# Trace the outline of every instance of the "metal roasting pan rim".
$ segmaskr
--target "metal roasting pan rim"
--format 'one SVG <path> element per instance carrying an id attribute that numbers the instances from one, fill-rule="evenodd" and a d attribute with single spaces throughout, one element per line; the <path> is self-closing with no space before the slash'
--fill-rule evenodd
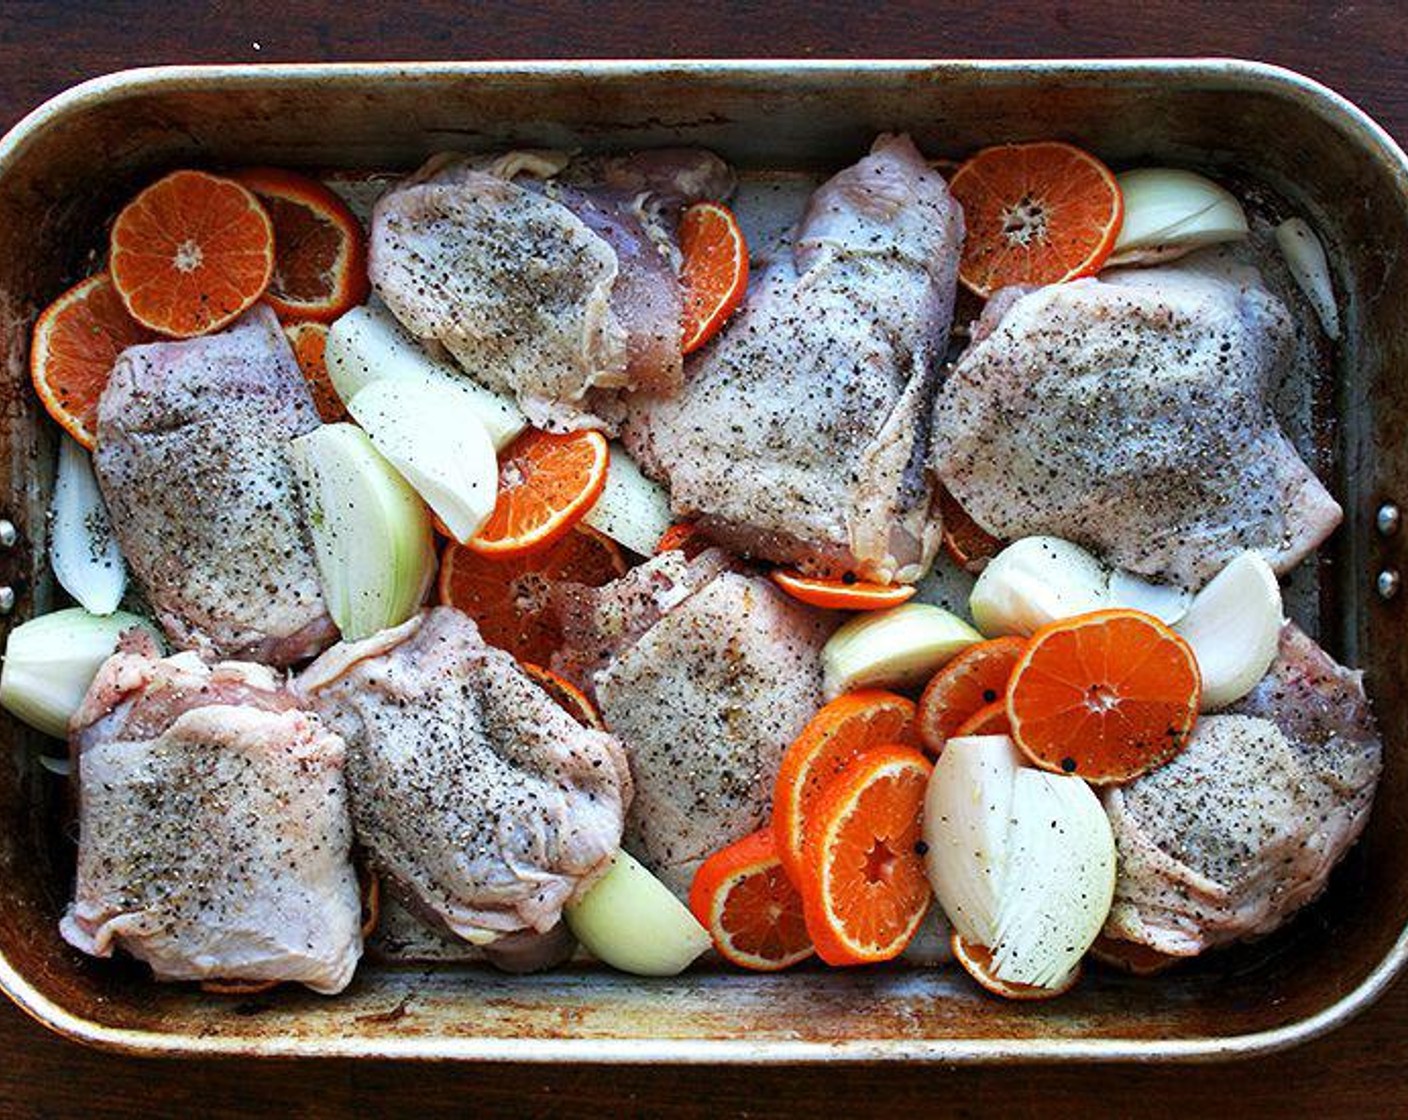
<path id="1" fill-rule="evenodd" d="M 103 1050 L 149 1056 L 341 1057 L 512 1062 L 799 1064 L 836 1061 L 949 1063 L 1215 1061 L 1269 1054 L 1308 1042 L 1340 1026 L 1382 996 L 1408 962 L 1408 929 L 1404 927 L 1385 956 L 1354 989 L 1312 1015 L 1275 1028 L 1237 1035 L 1172 1039 L 1118 1038 L 883 1039 L 820 1041 L 761 1038 L 590 1038 L 426 1037 L 360 1039 L 356 1037 L 221 1037 L 112 1027 L 83 1018 L 44 994 L 0 949 L 0 987 L 28 1016 L 65 1037 Z M 63 118 L 129 96 L 215 85 L 238 88 L 283 80 L 358 85 L 379 80 L 531 76 L 569 79 L 672 75 L 681 77 L 852 78 L 868 75 L 1033 74 L 1154 79 L 1172 76 L 1208 88 L 1234 88 L 1277 93 L 1329 120 L 1393 170 L 1408 192 L 1408 158 L 1391 136 L 1355 104 L 1322 84 L 1293 70 L 1257 61 L 1220 57 L 1180 58 L 995 60 L 973 59 L 694 59 L 374 62 L 174 65 L 133 68 L 92 78 L 63 91 L 28 113 L 0 140 L 0 184 L 31 141 Z"/>

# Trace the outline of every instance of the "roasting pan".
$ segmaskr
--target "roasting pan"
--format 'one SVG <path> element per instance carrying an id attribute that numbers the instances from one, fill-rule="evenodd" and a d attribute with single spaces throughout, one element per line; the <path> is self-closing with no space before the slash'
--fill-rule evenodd
<path id="1" fill-rule="evenodd" d="M 27 386 L 27 335 L 37 311 L 72 280 L 95 267 L 101 224 L 139 185 L 172 166 L 259 163 L 318 169 L 410 168 L 431 152 L 525 144 L 617 149 L 686 142 L 711 146 L 744 168 L 833 169 L 856 160 L 879 129 L 908 129 L 930 156 L 958 156 L 989 142 L 1060 136 L 1091 148 L 1116 166 L 1142 159 L 1195 166 L 1266 185 L 1312 222 L 1330 247 L 1347 328 L 1316 416 L 1316 436 L 1347 519 L 1318 563 L 1320 640 L 1345 663 L 1365 669 L 1386 744 L 1386 771 L 1367 832 L 1318 903 L 1274 937 L 1143 981 L 1092 968 L 1073 994 L 1046 1004 L 1005 1003 L 984 996 L 950 966 L 742 976 L 707 967 L 673 980 L 642 980 L 579 966 L 532 978 L 507 977 L 475 966 L 363 966 L 350 990 L 336 1000 L 290 991 L 239 999 L 151 983 L 137 967 L 85 959 L 60 941 L 56 927 L 71 873 L 62 789 L 38 767 L 39 737 L 0 714 L 0 776 L 0 988 L 41 1023 L 89 1044 L 135 1053 L 651 1062 L 1190 1060 L 1246 1055 L 1287 1047 L 1332 1029 L 1380 995 L 1408 956 L 1408 677 L 1403 596 L 1395 594 L 1405 543 L 1387 506 L 1408 494 L 1408 165 L 1398 146 L 1354 105 L 1298 74 L 1239 60 L 1110 62 L 580 62 L 178 67 L 123 72 L 79 85 L 35 110 L 0 142 L 0 402 L 0 513 L 19 530 L 12 546 L 0 532 L 0 583 L 15 590 L 15 621 L 48 609 L 54 593 L 42 557 L 43 514 L 52 473 L 54 434 Z"/>

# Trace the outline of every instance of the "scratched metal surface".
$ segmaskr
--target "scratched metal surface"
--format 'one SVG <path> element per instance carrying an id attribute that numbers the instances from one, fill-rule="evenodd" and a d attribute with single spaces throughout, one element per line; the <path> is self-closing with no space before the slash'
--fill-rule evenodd
<path id="1" fill-rule="evenodd" d="M 1042 63 L 446 64 L 180 69 L 102 79 L 43 108 L 0 143 L 0 385 L 4 430 L 0 489 L 27 542 L 40 530 L 54 446 L 26 384 L 26 330 L 38 308 L 92 263 L 92 230 L 141 181 L 174 164 L 276 163 L 316 170 L 409 167 L 433 151 L 527 144 L 612 149 L 684 142 L 713 146 L 763 184 L 769 173 L 815 174 L 851 161 L 880 128 L 907 128 L 931 156 L 956 156 L 988 142 L 1057 134 L 1088 146 L 1113 163 L 1167 160 L 1262 184 L 1319 228 L 1332 250 L 1349 331 L 1309 426 L 1348 519 L 1319 566 L 1321 638 L 1343 659 L 1366 669 L 1388 744 L 1388 768 L 1367 836 L 1317 905 L 1277 936 L 1145 982 L 1094 969 L 1072 996 L 1037 1007 L 988 1001 L 951 969 L 802 970 L 781 977 L 743 976 L 707 968 L 675 980 L 645 982 L 581 966 L 538 977 L 507 977 L 470 965 L 366 965 L 347 994 L 332 1001 L 288 990 L 240 1002 L 150 983 L 138 967 L 79 959 L 53 929 L 69 881 L 61 799 L 35 762 L 39 742 L 7 718 L 0 730 L 13 749 L 0 771 L 0 985 L 28 1011 L 60 1030 L 115 1049 L 181 1053 L 318 1054 L 536 1060 L 687 1061 L 1201 1059 L 1281 1047 L 1329 1028 L 1373 997 L 1402 965 L 1408 905 L 1408 792 L 1402 759 L 1407 728 L 1402 601 L 1381 604 L 1370 594 L 1374 572 L 1403 558 L 1371 531 L 1374 507 L 1408 488 L 1405 389 L 1395 373 L 1408 357 L 1408 336 L 1399 320 L 1408 285 L 1399 247 L 1408 233 L 1408 173 L 1397 147 L 1349 106 L 1298 77 L 1245 63 Z M 20 588 L 18 618 L 46 608 L 50 595 L 38 550 L 27 546 L 0 558 L 0 577 Z"/>

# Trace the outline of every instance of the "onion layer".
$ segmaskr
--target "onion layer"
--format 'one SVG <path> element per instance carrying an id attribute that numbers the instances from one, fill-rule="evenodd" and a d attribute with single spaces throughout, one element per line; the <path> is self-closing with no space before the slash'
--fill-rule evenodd
<path id="1" fill-rule="evenodd" d="M 681 901 L 637 861 L 622 849 L 614 856 L 611 868 L 577 900 L 568 904 L 563 914 L 570 928 L 584 947 L 599 960 L 622 971 L 642 976 L 674 976 L 682 971 L 713 944 L 710 935 Z"/>
<path id="2" fill-rule="evenodd" d="M 610 448 L 610 459 L 606 482 L 602 494 L 584 519 L 586 523 L 636 553 L 647 556 L 653 553 L 661 537 L 672 523 L 668 491 L 645 476 L 623 446 L 614 442 Z"/>
<path id="3" fill-rule="evenodd" d="M 1116 176 L 1124 198 L 1124 215 L 1121 230 L 1106 267 L 1150 263 L 1171 259 L 1212 244 L 1246 238 L 1249 228 L 1241 205 L 1230 192 L 1206 177 L 1187 170 L 1164 168 L 1142 168 Z"/>
<path id="4" fill-rule="evenodd" d="M 135 626 L 147 630 L 160 645 L 161 637 L 148 621 L 120 610 L 102 617 L 78 608 L 69 608 L 35 618 L 16 627 L 9 635 L 0 676 L 0 705 L 30 726 L 56 738 L 67 738 L 69 720 L 79 707 L 100 666 L 113 653 L 122 634 Z"/>
<path id="5" fill-rule="evenodd" d="M 1193 649 L 1202 679 L 1201 709 L 1211 712 L 1227 706 L 1248 693 L 1265 675 L 1276 656 L 1283 622 L 1283 605 L 1279 584 L 1273 570 L 1261 554 L 1248 551 L 1237 556 L 1195 596 L 1187 613 L 1175 627 Z"/>
<path id="6" fill-rule="evenodd" d="M 1002 981 L 1059 990 L 1101 930 L 1113 899 L 1116 866 L 1113 833 L 1097 797 L 1079 777 L 1049 774 L 1026 766 L 1006 735 L 949 739 L 936 763 L 926 797 L 924 821 L 927 875 L 942 906 L 963 941 L 992 950 L 994 974 Z"/>
<path id="7" fill-rule="evenodd" d="M 80 605 L 93 614 L 108 615 L 117 609 L 126 588 L 127 572 L 86 450 L 68 435 L 61 437 L 55 488 L 51 507 L 50 564 L 59 583 Z"/>
<path id="8" fill-rule="evenodd" d="M 351 424 L 324 425 L 291 442 L 291 451 L 303 504 L 311 531 L 327 607 L 344 640 L 356 641 L 407 621 L 419 607 L 435 571 L 433 531 L 426 507 L 407 483 L 376 450 L 365 433 Z"/>
<path id="9" fill-rule="evenodd" d="M 478 384 L 452 364 L 434 359 L 385 309 L 360 306 L 349 311 L 330 327 L 324 354 L 330 380 L 345 404 L 375 380 L 431 382 L 447 385 L 460 392 L 494 442 L 496 450 L 501 450 L 527 426 L 526 419 L 513 403 Z"/>
<path id="10" fill-rule="evenodd" d="M 370 437 L 372 443 L 436 513 L 451 535 L 462 544 L 470 540 L 493 511 L 498 490 L 498 464 L 493 443 L 468 398 L 453 387 L 440 383 L 390 379 L 375 381 L 358 392 L 347 404 L 348 411 Z"/>
<path id="11" fill-rule="evenodd" d="M 1340 321 L 1327 257 L 1322 244 L 1312 228 L 1301 218 L 1292 218 L 1278 225 L 1275 231 L 1276 240 L 1291 273 L 1315 311 L 1327 336 L 1334 341 L 1341 337 Z"/>
<path id="12" fill-rule="evenodd" d="M 828 700 L 855 688 L 876 686 L 900 688 L 922 682 L 967 647 L 981 640 L 981 635 L 956 615 L 931 604 L 910 602 L 897 607 L 860 614 L 843 624 L 823 647 L 824 692 Z"/>

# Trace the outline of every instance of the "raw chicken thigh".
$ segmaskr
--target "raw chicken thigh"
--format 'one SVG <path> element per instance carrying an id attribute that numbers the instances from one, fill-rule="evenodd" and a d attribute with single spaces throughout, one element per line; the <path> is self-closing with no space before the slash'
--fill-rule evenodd
<path id="1" fill-rule="evenodd" d="M 1175 266 L 1123 272 L 994 298 L 975 332 L 975 340 L 939 392 L 935 411 L 933 467 L 942 482 L 982 527 L 1003 540 L 1042 534 L 1064 537 L 1099 551 L 1114 566 L 1190 586 L 1198 587 L 1244 549 L 1259 551 L 1282 574 L 1312 552 L 1341 521 L 1341 509 L 1298 455 L 1273 416 L 1269 395 L 1291 355 L 1295 335 L 1289 314 L 1251 268 L 1219 266 L 1211 254 Z"/>
<path id="2" fill-rule="evenodd" d="M 622 824 L 632 791 L 626 759 L 613 737 L 581 727 L 520 670 L 509 654 L 485 645 L 472 619 L 457 610 L 439 607 L 365 641 L 336 646 L 303 672 L 297 687 L 327 724 L 341 734 L 348 744 L 348 780 L 357 841 L 399 897 L 461 938 L 481 945 L 524 930 L 548 933 L 560 919 L 561 907 L 603 873 L 620 844 Z"/>
<path id="3" fill-rule="evenodd" d="M 576 646 L 554 664 L 593 694 L 606 724 L 621 741 L 629 757 L 637 794 L 626 823 L 624 846 L 683 897 L 701 860 L 711 852 L 764 826 L 782 753 L 822 704 L 820 650 L 831 629 L 831 619 L 784 596 L 768 580 L 724 569 L 723 555 L 713 549 L 689 563 L 677 552 L 664 553 L 602 589 L 564 587 L 560 602 L 566 636 Z"/>
<path id="4" fill-rule="evenodd" d="M 1186 750 L 1170 764 L 1104 795 L 1120 858 L 1115 902 L 1105 928 L 1105 936 L 1145 946 L 1168 956 L 1189 956 L 1223 944 L 1269 933 L 1321 892 L 1333 867 L 1357 839 L 1367 819 L 1382 766 L 1382 747 L 1358 673 L 1343 669 L 1292 623 L 1283 628 L 1277 662 L 1256 689 L 1227 712 L 1200 719 Z"/>
<path id="5" fill-rule="evenodd" d="M 441 343 L 471 376 L 494 390 L 514 396 L 535 425 L 558 428 L 599 426 L 597 391 L 631 387 L 673 392 L 681 384 L 681 294 L 672 232 L 681 207 L 702 198 L 723 198 L 733 187 L 732 173 L 716 155 L 697 149 L 672 149 L 570 164 L 558 153 L 516 152 L 489 163 L 439 157 L 377 203 L 372 220 L 369 270 L 374 289 L 413 335 Z"/>
<path id="6" fill-rule="evenodd" d="M 337 993 L 349 983 L 361 952 L 360 899 L 350 855 L 352 834 L 343 775 L 344 743 L 296 703 L 263 666 L 239 662 L 208 667 L 191 651 L 160 660 L 149 637 L 135 631 L 103 666 L 73 722 L 80 836 L 75 897 L 59 927 L 65 939 L 86 953 L 108 957 L 117 947 L 148 963 L 160 980 L 298 981 L 321 993 Z"/>
<path id="7" fill-rule="evenodd" d="M 939 538 L 924 468 L 936 371 L 949 333 L 963 226 L 960 209 L 907 136 L 880 136 L 869 156 L 819 187 L 799 225 L 792 254 L 775 261 L 749 292 L 744 307 L 719 338 L 688 361 L 685 390 L 676 397 L 640 396 L 630 399 L 622 437 L 648 473 L 669 483 L 675 513 L 697 520 L 712 537 L 745 553 L 799 566 L 810 573 L 913 582 L 930 566 Z"/>
<path id="8" fill-rule="evenodd" d="M 282 666 L 314 655 L 337 637 L 321 593 L 314 551 L 301 514 L 288 451 L 289 441 L 321 423 L 306 384 L 273 311 L 259 304 L 223 333 L 183 341 L 161 342 L 129 348 L 118 359 L 100 400 L 94 466 L 122 552 L 173 644 L 210 658 L 239 657 Z"/>

